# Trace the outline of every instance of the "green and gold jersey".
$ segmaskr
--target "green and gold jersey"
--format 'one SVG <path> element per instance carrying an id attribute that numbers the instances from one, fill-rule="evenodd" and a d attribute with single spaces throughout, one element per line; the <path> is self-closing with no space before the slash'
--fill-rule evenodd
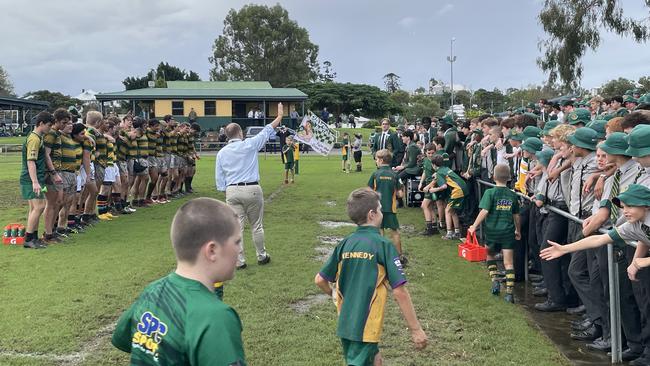
<path id="1" fill-rule="evenodd" d="M 292 144 L 288 144 L 282 147 L 282 155 L 283 153 L 285 163 L 290 163 L 294 162 L 294 145 Z"/>
<path id="2" fill-rule="evenodd" d="M 50 129 L 50 132 L 44 135 L 43 139 L 43 143 L 45 147 L 50 149 L 50 158 L 55 170 L 61 170 L 61 134 L 58 130 Z"/>
<path id="3" fill-rule="evenodd" d="M 185 156 L 187 152 L 187 138 L 184 134 L 180 134 L 178 135 L 177 144 L 177 154 L 180 156 Z"/>
<path id="4" fill-rule="evenodd" d="M 450 198 L 454 199 L 459 198 L 466 197 L 468 190 L 465 181 L 449 168 L 447 167 L 439 167 L 436 172 L 436 176 L 437 186 L 441 187 L 446 184 L 450 192 Z"/>
<path id="5" fill-rule="evenodd" d="M 178 142 L 179 136 L 178 134 L 174 132 L 170 132 L 169 135 L 169 149 L 171 153 L 176 154 L 178 151 Z"/>
<path id="6" fill-rule="evenodd" d="M 61 170 L 69 172 L 75 172 L 79 170 L 81 164 L 82 152 L 82 148 L 80 143 L 76 141 L 69 135 L 62 133 L 60 137 L 61 139 Z"/>
<path id="7" fill-rule="evenodd" d="M 107 141 L 107 165 L 109 166 L 113 166 L 116 160 L 116 148 L 114 143 L 109 141 Z"/>
<path id="8" fill-rule="evenodd" d="M 139 158 L 148 158 L 149 154 L 149 144 L 147 136 L 144 134 L 140 135 L 142 136 L 136 138 L 135 143 L 136 141 L 136 157 Z"/>
<path id="9" fill-rule="evenodd" d="M 423 173 L 425 185 L 426 185 L 430 184 L 433 180 L 434 172 L 435 174 L 431 160 L 428 158 L 424 158 L 422 162 L 423 168 Z"/>
<path id="10" fill-rule="evenodd" d="M 83 150 L 89 152 L 90 154 L 90 161 L 93 162 L 97 159 L 95 155 L 96 151 L 96 138 L 94 133 L 94 129 L 90 127 L 88 127 L 85 132 L 85 134 L 88 138 L 85 139 L 82 144 Z"/>
<path id="11" fill-rule="evenodd" d="M 128 153 L 129 147 L 129 140 L 126 131 L 121 130 L 116 137 L 116 157 L 117 161 L 126 161 Z"/>
<path id="12" fill-rule="evenodd" d="M 130 365 L 246 365 L 241 335 L 242 329 L 241 321 L 235 310 L 218 299 L 215 293 L 199 282 L 172 273 L 148 285 L 132 306 L 122 314 L 118 321 L 112 337 L 112 344 L 120 350 L 130 353 Z"/>
<path id="13" fill-rule="evenodd" d="M 320 271 L 320 276 L 330 282 L 336 283 L 336 290 L 335 297 L 339 316 L 337 331 L 337 336 L 344 339 L 361 342 L 379 343 L 381 335 L 385 305 L 388 294 L 388 287 L 394 289 L 405 284 L 406 280 L 399 257 L 398 253 L 391 241 L 381 236 L 378 228 L 371 226 L 359 226 L 355 232 L 344 239 L 338 244 L 333 253 Z"/>
<path id="14" fill-rule="evenodd" d="M 170 142 L 170 134 L 168 131 L 164 131 L 161 133 L 162 137 L 162 146 L 163 152 L 164 154 L 168 154 L 171 153 Z"/>
<path id="15" fill-rule="evenodd" d="M 397 206 L 396 193 L 402 186 L 395 172 L 393 172 L 390 166 L 382 166 L 372 173 L 368 183 L 368 186 L 379 193 L 381 197 L 380 200 L 382 207 L 382 212 L 386 212 L 397 213 Z"/>
<path id="16" fill-rule="evenodd" d="M 486 240 L 488 244 L 501 244 L 514 242 L 515 238 L 515 226 L 513 214 L 519 214 L 519 205 L 517 195 L 506 187 L 494 187 L 485 191 L 479 205 L 480 209 L 488 210 L 488 214 L 482 227 L 484 231 Z"/>
<path id="17" fill-rule="evenodd" d="M 157 156 L 158 140 L 158 134 L 150 129 L 147 129 L 146 134 L 146 135 L 148 142 L 148 155 L 151 156 Z"/>
<path id="18" fill-rule="evenodd" d="M 341 152 L 343 156 L 346 156 L 350 154 L 349 147 L 350 142 L 348 138 L 346 137 L 347 138 L 343 138 L 341 144 Z"/>
<path id="19" fill-rule="evenodd" d="M 188 154 L 194 154 L 196 151 L 195 142 L 196 144 L 196 136 L 194 132 L 190 132 L 187 138 L 187 144 Z"/>
<path id="20" fill-rule="evenodd" d="M 108 158 L 107 143 L 108 139 L 107 141 L 106 137 L 100 132 L 96 130 L 94 132 L 95 136 L 97 156 L 96 160 L 98 164 L 102 166 L 102 167 L 106 167 Z"/>
<path id="21" fill-rule="evenodd" d="M 45 173 L 46 169 L 45 156 L 45 149 L 42 136 L 32 130 L 27 137 L 22 147 L 22 168 L 20 178 L 20 184 L 32 184 L 32 182 L 29 174 L 27 162 L 30 161 L 34 161 L 36 166 L 37 180 L 41 186 L 45 184 Z"/>

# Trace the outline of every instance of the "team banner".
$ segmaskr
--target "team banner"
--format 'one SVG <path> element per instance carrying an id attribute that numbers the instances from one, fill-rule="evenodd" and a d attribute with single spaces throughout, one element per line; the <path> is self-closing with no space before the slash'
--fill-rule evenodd
<path id="1" fill-rule="evenodd" d="M 298 142 L 307 144 L 316 152 L 326 156 L 332 150 L 335 139 L 335 133 L 330 129 L 328 125 L 314 114 L 310 113 L 309 115 L 305 115 L 294 137 Z"/>

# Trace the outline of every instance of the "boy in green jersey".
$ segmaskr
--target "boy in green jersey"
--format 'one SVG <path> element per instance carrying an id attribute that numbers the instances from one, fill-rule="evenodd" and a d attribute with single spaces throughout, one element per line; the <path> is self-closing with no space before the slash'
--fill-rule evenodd
<path id="1" fill-rule="evenodd" d="M 447 234 L 441 238 L 447 240 L 456 239 L 460 239 L 460 221 L 457 212 L 462 209 L 468 190 L 465 181 L 449 168 L 444 165 L 444 158 L 440 155 L 436 155 L 431 159 L 436 172 L 435 187 L 433 187 L 434 182 L 426 188 L 432 193 L 444 192 L 443 194 L 448 197 L 447 204 L 445 208 L 445 218 L 447 229 Z"/>
<path id="2" fill-rule="evenodd" d="M 325 293 L 334 297 L 339 317 L 337 335 L 341 340 L 346 365 L 382 365 L 382 360 L 378 347 L 381 334 L 385 305 L 390 287 L 411 332 L 411 337 L 417 349 L 423 349 L 427 343 L 427 337 L 418 320 L 408 291 L 405 286 L 406 281 L 398 254 L 392 244 L 382 236 L 379 231 L 383 218 L 380 194 L 368 188 L 361 188 L 352 192 L 347 200 L 348 215 L 358 226 L 357 230 L 339 243 L 331 256 L 315 278 L 316 285 Z M 330 283 L 337 284 L 334 290 L 330 287 Z"/>
<path id="3" fill-rule="evenodd" d="M 342 158 L 342 168 L 343 172 L 348 173 L 350 172 L 350 157 L 352 148 L 350 138 L 348 133 L 344 132 L 342 136 L 341 148 Z"/>
<path id="4" fill-rule="evenodd" d="M 45 248 L 47 245 L 38 238 L 38 229 L 40 218 L 45 208 L 45 200 L 44 193 L 47 191 L 45 179 L 46 167 L 45 157 L 46 153 L 43 141 L 43 136 L 48 133 L 54 121 L 52 114 L 45 112 L 41 112 L 36 116 L 34 129 L 27 137 L 22 149 L 22 169 L 20 177 L 21 192 L 23 199 L 27 200 L 29 204 L 29 209 L 26 228 L 26 233 L 24 247 L 36 249 Z"/>
<path id="5" fill-rule="evenodd" d="M 425 236 L 430 236 L 438 233 L 438 229 L 435 222 L 436 216 L 433 204 L 436 200 L 436 195 L 423 190 L 425 189 L 423 188 L 433 182 L 434 174 L 433 166 L 431 160 L 436 151 L 436 147 L 431 143 L 426 146 L 425 151 L 426 157 L 422 160 L 423 171 L 418 188 L 419 191 L 425 192 L 421 206 L 424 215 L 426 227 L 422 234 Z"/>
<path id="6" fill-rule="evenodd" d="M 515 193 L 506 186 L 511 177 L 509 165 L 504 164 L 495 165 L 493 176 L 496 186 L 485 191 L 479 205 L 480 211 L 474 223 L 468 228 L 469 232 L 474 233 L 481 223 L 485 221 L 483 228 L 485 243 L 488 247 L 487 266 L 492 282 L 492 294 L 496 295 L 500 294 L 500 284 L 497 278 L 498 271 L 495 255 L 502 251 L 504 265 L 506 272 L 506 294 L 504 298 L 507 302 L 514 303 L 513 291 L 515 278 L 514 265 L 514 248 L 516 241 L 521 239 L 520 228 L 519 207 L 518 198 Z"/>
<path id="7" fill-rule="evenodd" d="M 174 216 L 171 229 L 171 239 L 177 262 L 176 271 L 150 284 L 119 319 L 112 337 L 112 344 L 119 349 L 131 354 L 130 359 L 132 365 L 246 365 L 241 335 L 242 325 L 236 311 L 215 296 L 215 283 L 232 279 L 234 275 L 241 237 L 238 219 L 230 207 L 221 201 L 209 198 L 199 198 L 190 201 L 181 206 Z"/>
<path id="8" fill-rule="evenodd" d="M 392 159 L 392 155 L 389 150 L 385 149 L 376 152 L 375 159 L 378 169 L 372 173 L 368 183 L 369 187 L 380 194 L 381 198 L 383 218 L 380 227 L 382 234 L 384 229 L 391 229 L 391 238 L 399 254 L 403 265 L 407 265 L 407 260 L 402 251 L 401 244 L 401 239 L 399 229 L 399 223 L 397 217 L 397 198 L 401 198 L 403 192 L 402 188 L 403 186 L 395 173 L 390 166 Z"/>
<path id="9" fill-rule="evenodd" d="M 285 163 L 284 184 L 293 183 L 295 178 L 294 173 L 294 147 L 293 138 L 291 135 L 286 137 L 286 143 L 282 149 L 283 159 Z M 291 174 L 291 180 L 289 180 L 289 174 Z"/>

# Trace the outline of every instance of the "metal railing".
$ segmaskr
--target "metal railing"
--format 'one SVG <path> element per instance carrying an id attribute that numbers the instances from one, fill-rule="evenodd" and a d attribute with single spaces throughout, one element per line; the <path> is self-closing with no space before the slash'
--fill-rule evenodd
<path id="1" fill-rule="evenodd" d="M 611 339 L 611 363 L 622 363 L 622 336 L 621 332 L 620 299 L 619 274 L 618 262 L 614 260 L 614 249 L 613 244 L 607 244 L 608 268 L 609 298 L 610 313 Z M 583 220 L 567 212 L 552 206 L 544 205 L 545 209 L 555 213 L 577 223 L 582 224 Z M 480 201 L 482 194 L 481 185 L 494 187 L 495 184 L 477 178 L 478 197 Z M 519 192 L 513 191 L 520 197 L 534 204 L 533 199 Z M 528 279 L 528 265 L 525 265 L 525 272 L 526 282 Z M 528 250 L 527 241 L 523 241 L 526 243 L 525 251 L 527 259 L 528 257 Z M 601 229 L 597 230 L 602 234 L 606 234 L 608 230 Z M 626 242 L 626 244 L 631 246 L 636 247 L 636 243 L 632 242 Z"/>

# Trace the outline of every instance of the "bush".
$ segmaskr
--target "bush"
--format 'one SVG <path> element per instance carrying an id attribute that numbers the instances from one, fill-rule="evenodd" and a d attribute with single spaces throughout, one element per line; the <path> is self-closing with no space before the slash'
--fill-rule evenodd
<path id="1" fill-rule="evenodd" d="M 363 128 L 373 128 L 373 129 L 379 126 L 379 122 L 380 121 L 372 119 L 374 120 L 370 120 L 364 123 Z"/>

